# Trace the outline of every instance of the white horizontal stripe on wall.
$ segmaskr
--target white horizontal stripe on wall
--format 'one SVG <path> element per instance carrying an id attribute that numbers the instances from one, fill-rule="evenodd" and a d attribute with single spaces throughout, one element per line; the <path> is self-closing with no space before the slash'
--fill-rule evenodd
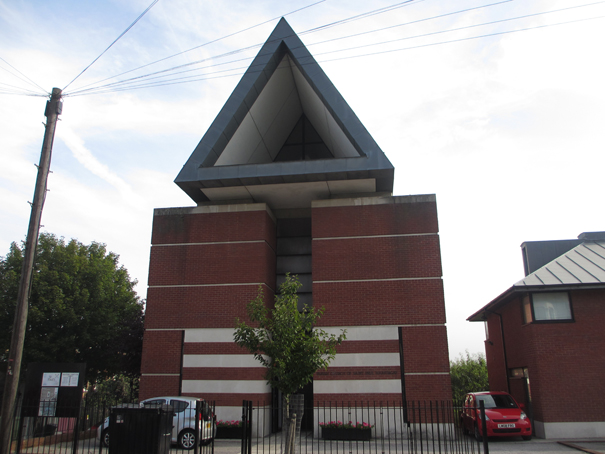
<path id="1" fill-rule="evenodd" d="M 379 235 L 353 236 L 335 237 L 323 237 L 313 238 L 313 241 L 339 240 L 352 239 L 358 239 L 381 238 L 408 237 L 431 236 L 438 236 L 438 233 L 416 233 L 412 234 L 401 234 Z"/>
<path id="2" fill-rule="evenodd" d="M 443 278 L 440 276 L 430 276 L 428 277 L 416 277 L 404 278 L 400 277 L 396 278 L 362 279 L 353 279 L 329 280 L 319 281 L 317 280 L 313 281 L 313 284 L 320 284 L 343 283 L 347 283 L 370 282 L 383 282 L 406 281 L 410 281 L 433 280 L 440 280 Z"/>
<path id="3" fill-rule="evenodd" d="M 246 368 L 263 367 L 260 362 L 256 360 L 252 354 L 246 355 L 223 355 L 219 354 L 215 355 L 184 355 L 183 360 L 183 367 L 222 367 L 226 368 L 235 367 L 244 367 Z"/>
<path id="4" fill-rule="evenodd" d="M 202 328 L 200 329 L 186 329 L 184 343 L 202 342 L 206 343 L 217 342 L 233 342 L 234 328 Z"/>
<path id="5" fill-rule="evenodd" d="M 347 341 L 398 340 L 398 329 L 399 325 L 377 325 L 375 326 L 363 326 L 323 327 L 319 327 L 329 334 L 339 335 L 342 329 L 346 329 Z M 233 342 L 234 329 L 230 328 L 202 328 L 198 329 L 185 329 L 185 343 L 203 342 L 205 343 L 220 342 Z M 439 326 L 445 326 L 445 324 L 417 324 L 413 325 L 400 325 L 404 328 Z"/>
<path id="6" fill-rule="evenodd" d="M 349 353 L 347 354 L 337 354 L 334 360 L 330 363 L 330 367 L 356 367 L 360 366 L 365 367 L 395 366 L 399 366 L 399 353 Z"/>
<path id="7" fill-rule="evenodd" d="M 401 393 L 401 380 L 397 379 L 387 380 L 319 380 L 315 379 L 313 383 L 313 390 L 315 394 L 340 394 L 355 393 L 359 394 L 378 393 Z"/>
<path id="8" fill-rule="evenodd" d="M 270 388 L 265 380 L 182 380 L 182 392 L 184 393 L 255 393 L 259 394 L 272 392 Z"/>
<path id="9" fill-rule="evenodd" d="M 149 285 L 148 288 L 187 288 L 210 287 L 218 287 L 239 286 L 253 286 L 257 287 L 260 285 L 267 287 L 267 285 L 263 283 L 221 283 L 219 284 L 189 284 L 167 285 Z"/>

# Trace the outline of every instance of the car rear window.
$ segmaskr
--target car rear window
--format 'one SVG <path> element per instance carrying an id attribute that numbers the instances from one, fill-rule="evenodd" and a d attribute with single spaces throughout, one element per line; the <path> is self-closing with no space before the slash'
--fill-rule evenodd
<path id="1" fill-rule="evenodd" d="M 477 397 L 477 407 L 480 406 L 479 402 L 483 400 L 485 408 L 517 408 L 515 401 L 508 395 L 481 395 Z"/>
<path id="2" fill-rule="evenodd" d="M 154 400 L 143 402 L 143 405 L 146 407 L 156 406 L 165 404 L 167 402 L 163 399 L 156 399 Z"/>
<path id="3" fill-rule="evenodd" d="M 176 400 L 171 400 L 171 404 L 173 407 L 175 412 L 181 412 L 185 410 L 189 405 L 189 403 L 184 401 Z"/>

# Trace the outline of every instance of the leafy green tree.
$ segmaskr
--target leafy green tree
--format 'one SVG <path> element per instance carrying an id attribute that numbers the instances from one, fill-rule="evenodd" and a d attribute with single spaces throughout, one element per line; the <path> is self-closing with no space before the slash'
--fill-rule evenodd
<path id="1" fill-rule="evenodd" d="M 314 374 L 321 369 L 326 369 L 335 356 L 337 346 L 347 338 L 344 330 L 339 336 L 331 335 L 315 327 L 316 322 L 324 314 L 324 308 L 317 309 L 306 306 L 303 311 L 299 313 L 297 290 L 302 286 L 297 277 L 287 274 L 276 296 L 273 309 L 267 306 L 261 286 L 256 297 L 247 306 L 248 317 L 253 326 L 237 319 L 234 337 L 235 343 L 253 353 L 255 358 L 266 368 L 265 375 L 268 384 L 281 391 L 285 398 L 288 421 L 290 396 L 311 381 Z M 287 431 L 286 453 L 291 452 L 293 440 L 290 431 Z"/>
<path id="2" fill-rule="evenodd" d="M 100 407 L 104 404 L 107 408 L 125 402 L 134 402 L 135 398 L 138 394 L 139 384 L 139 377 L 128 376 L 122 374 L 118 374 L 104 379 L 99 378 L 95 383 L 89 383 L 86 392 L 86 401 L 89 406 L 94 407 Z"/>
<path id="3" fill-rule="evenodd" d="M 85 245 L 73 239 L 68 242 L 49 233 L 41 233 L 34 266 L 23 361 L 24 366 L 30 362 L 85 362 L 87 366 L 87 380 L 91 382 L 121 374 L 132 377 L 139 376 L 143 328 L 143 303 L 134 290 L 135 280 L 131 280 L 126 269 L 118 263 L 118 255 L 106 251 L 106 245 L 95 242 Z M 23 256 L 23 247 L 13 243 L 7 255 L 0 259 L 0 326 L 7 327 L 0 331 L 0 360 L 5 361 L 9 350 Z"/>
<path id="4" fill-rule="evenodd" d="M 461 402 L 467 392 L 471 392 L 489 390 L 487 365 L 484 355 L 479 353 L 472 355 L 466 350 L 465 355 L 460 354 L 460 357 L 450 362 L 450 372 L 452 388 L 452 393 L 454 402 Z"/>

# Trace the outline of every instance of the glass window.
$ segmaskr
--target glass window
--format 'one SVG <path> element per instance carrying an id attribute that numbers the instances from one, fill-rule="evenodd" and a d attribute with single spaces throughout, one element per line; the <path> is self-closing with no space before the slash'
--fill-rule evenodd
<path id="1" fill-rule="evenodd" d="M 571 308 L 568 293 L 564 292 L 554 292 L 552 293 L 536 293 L 532 294 L 534 321 L 572 320 Z"/>
<path id="2" fill-rule="evenodd" d="M 477 407 L 481 406 L 480 405 L 480 401 L 484 401 L 484 406 L 486 409 L 491 408 L 517 408 L 515 401 L 508 395 L 501 395 L 497 394 L 495 395 L 481 395 L 477 396 Z"/>
<path id="3" fill-rule="evenodd" d="M 147 401 L 142 404 L 146 407 L 152 407 L 165 404 L 167 402 L 163 399 L 154 399 L 156 400 Z"/>
<path id="4" fill-rule="evenodd" d="M 173 407 L 175 412 L 181 412 L 185 410 L 189 405 L 188 402 L 186 402 L 179 400 L 171 400 L 171 404 Z"/>

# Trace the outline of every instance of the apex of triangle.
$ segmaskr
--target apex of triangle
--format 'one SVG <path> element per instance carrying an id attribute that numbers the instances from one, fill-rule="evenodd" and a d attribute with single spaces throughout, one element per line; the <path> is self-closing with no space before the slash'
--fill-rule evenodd
<path id="1" fill-rule="evenodd" d="M 314 198 L 328 198 L 337 194 L 392 192 L 394 169 L 392 165 L 285 19 L 281 18 L 216 118 L 187 161 L 175 181 L 196 203 L 239 201 L 266 202 L 273 208 L 301 208 L 309 205 Z"/>

